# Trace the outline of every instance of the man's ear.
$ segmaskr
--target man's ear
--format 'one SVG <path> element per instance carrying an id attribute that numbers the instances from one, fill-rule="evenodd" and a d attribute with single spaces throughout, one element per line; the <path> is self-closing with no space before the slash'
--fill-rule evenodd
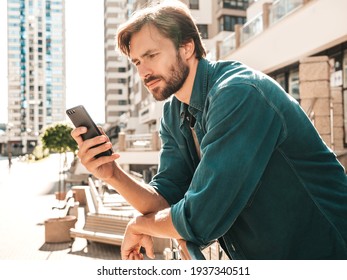
<path id="1" fill-rule="evenodd" d="M 183 44 L 182 45 L 181 47 L 183 51 L 182 54 L 186 59 L 190 59 L 193 55 L 195 58 L 195 44 L 192 38 L 191 40 Z"/>

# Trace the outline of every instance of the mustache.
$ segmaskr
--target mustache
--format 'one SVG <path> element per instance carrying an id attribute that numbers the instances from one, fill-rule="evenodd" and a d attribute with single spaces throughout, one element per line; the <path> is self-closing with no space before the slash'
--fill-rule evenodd
<path id="1" fill-rule="evenodd" d="M 152 81 L 157 79 L 161 79 L 161 76 L 151 76 L 147 78 L 142 81 L 146 84 Z"/>

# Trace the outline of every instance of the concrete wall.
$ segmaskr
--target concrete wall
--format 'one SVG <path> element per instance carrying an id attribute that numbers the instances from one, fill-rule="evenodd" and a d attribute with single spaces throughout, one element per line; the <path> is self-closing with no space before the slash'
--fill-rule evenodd
<path id="1" fill-rule="evenodd" d="M 311 57 L 303 59 L 300 62 L 299 70 L 300 84 L 300 95 L 301 105 L 312 121 L 322 138 L 331 149 L 335 151 L 340 161 L 345 167 L 347 170 L 347 151 L 344 147 L 344 117 L 342 91 L 342 87 L 330 87 L 330 71 L 329 58 L 326 56 L 322 56 L 318 57 Z"/>

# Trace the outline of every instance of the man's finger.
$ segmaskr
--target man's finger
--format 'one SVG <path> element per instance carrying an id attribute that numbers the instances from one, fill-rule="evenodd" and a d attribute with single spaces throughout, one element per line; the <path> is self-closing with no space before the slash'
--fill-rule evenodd
<path id="1" fill-rule="evenodd" d="M 154 259 L 155 257 L 154 250 L 154 246 L 152 237 L 147 235 L 144 235 L 141 241 L 141 246 L 145 248 L 146 254 L 149 258 Z"/>
<path id="2" fill-rule="evenodd" d="M 71 131 L 71 135 L 76 142 L 77 142 L 78 146 L 81 146 L 83 142 L 83 140 L 81 136 L 81 134 L 83 134 L 87 132 L 87 128 L 85 127 L 78 127 L 76 128 Z"/>

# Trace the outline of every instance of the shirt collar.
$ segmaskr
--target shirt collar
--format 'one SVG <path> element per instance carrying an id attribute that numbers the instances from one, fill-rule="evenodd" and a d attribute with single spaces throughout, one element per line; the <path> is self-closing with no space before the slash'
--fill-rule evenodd
<path id="1" fill-rule="evenodd" d="M 208 81 L 208 62 L 205 58 L 201 58 L 199 61 L 194 82 L 191 96 L 188 109 L 191 114 L 195 116 L 198 111 L 202 112 L 204 108 L 205 100 L 207 95 Z M 186 114 L 187 106 L 186 104 L 182 103 L 181 102 L 180 115 L 183 116 Z"/>

